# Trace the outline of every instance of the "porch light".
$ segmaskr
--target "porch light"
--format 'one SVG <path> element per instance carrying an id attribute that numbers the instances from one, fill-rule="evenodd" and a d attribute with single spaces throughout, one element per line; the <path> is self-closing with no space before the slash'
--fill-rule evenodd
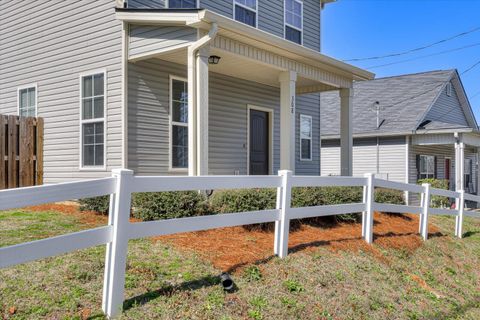
<path id="1" fill-rule="evenodd" d="M 214 55 L 213 55 L 208 58 L 209 65 L 210 64 L 217 65 L 219 62 L 221 58 L 221 57 Z"/>

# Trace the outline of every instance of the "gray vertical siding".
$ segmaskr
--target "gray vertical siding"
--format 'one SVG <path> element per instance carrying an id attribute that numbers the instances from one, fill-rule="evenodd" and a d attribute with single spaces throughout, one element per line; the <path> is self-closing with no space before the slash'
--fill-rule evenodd
<path id="1" fill-rule="evenodd" d="M 219 74 L 210 73 L 209 138 L 209 174 L 219 175 L 224 174 L 247 174 L 247 151 L 248 105 L 272 109 L 274 114 L 273 171 L 277 172 L 279 168 L 280 146 L 280 138 L 279 89 L 272 87 Z M 129 64 L 128 148 L 129 160 L 129 168 L 134 170 L 138 174 L 174 174 L 168 171 L 169 153 L 169 75 L 186 77 L 186 67 L 157 59 L 148 60 Z M 307 164 L 299 163 L 297 154 L 297 168 L 299 174 L 319 174 L 318 161 L 319 156 L 318 143 L 319 120 L 314 113 L 318 106 L 318 95 L 299 97 L 297 105 L 299 111 L 306 114 L 311 113 L 314 117 L 313 161 Z"/>
<path id="2" fill-rule="evenodd" d="M 121 166 L 122 147 L 121 96 L 121 23 L 115 19 L 115 1 L 107 0 L 57 1 L 0 1 L 0 82 L 0 114 L 17 114 L 17 87 L 36 82 L 38 93 L 38 116 L 43 117 L 45 121 L 44 170 L 45 183 L 50 183 L 109 175 L 111 169 Z M 80 128 L 79 124 L 80 112 L 79 92 L 80 88 L 79 73 L 103 68 L 107 69 L 107 125 L 106 129 L 107 171 L 79 171 L 80 159 Z"/>
<path id="3" fill-rule="evenodd" d="M 425 120 L 430 120 L 437 121 L 442 123 L 455 124 L 461 126 L 469 126 L 455 90 L 452 84 L 451 96 L 446 95 L 446 89 L 444 88 L 440 95 L 430 110 L 425 117 Z"/>
<path id="4" fill-rule="evenodd" d="M 307 94 L 305 95 L 300 95 L 296 97 L 297 106 L 296 115 L 296 162 L 295 173 L 299 175 L 320 175 L 320 150 L 319 146 L 320 142 L 319 140 L 320 132 L 320 117 L 319 94 Z M 312 116 L 312 161 L 300 161 L 300 115 L 302 114 Z"/>
<path id="5" fill-rule="evenodd" d="M 197 39 L 197 29 L 193 28 L 173 26 L 166 27 L 150 26 L 131 26 L 130 30 L 129 45 L 129 55 L 130 57 L 142 54 L 159 51 L 160 50 L 169 50 L 176 46 L 187 45 Z"/>
<path id="6" fill-rule="evenodd" d="M 379 176 L 392 181 L 405 182 L 406 178 L 405 168 L 406 154 L 406 150 L 405 137 L 379 137 Z M 362 138 L 360 139 L 354 139 L 353 152 L 353 175 L 359 176 L 368 173 L 377 173 L 377 138 Z M 340 175 L 340 155 L 339 140 L 327 140 L 322 142 L 321 157 L 321 175 Z"/>

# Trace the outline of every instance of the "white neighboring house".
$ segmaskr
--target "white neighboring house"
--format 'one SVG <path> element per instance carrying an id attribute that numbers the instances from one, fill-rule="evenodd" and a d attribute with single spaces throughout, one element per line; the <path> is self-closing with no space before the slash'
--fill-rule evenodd
<path id="1" fill-rule="evenodd" d="M 462 189 L 469 193 L 479 193 L 479 158 L 480 136 L 477 124 L 457 70 L 442 70 L 383 78 L 354 83 L 353 130 L 353 174 L 375 173 L 380 177 L 397 182 L 415 183 L 422 178 L 430 178 L 447 179 L 451 190 Z M 322 140 L 321 171 L 322 175 L 336 175 L 340 173 L 339 162 L 339 125 L 338 118 L 339 102 L 337 97 L 330 93 L 321 93 L 321 136 Z M 409 201 L 418 200 L 415 196 L 409 196 Z"/>
<path id="2" fill-rule="evenodd" d="M 36 115 L 44 119 L 44 182 L 49 183 L 109 176 L 113 168 L 129 168 L 139 175 L 180 175 L 277 174 L 279 169 L 289 169 L 303 175 L 319 175 L 320 169 L 320 92 L 331 90 L 342 97 L 342 174 L 351 175 L 351 89 L 353 81 L 373 79 L 372 73 L 321 54 L 321 18 L 324 5 L 332 0 L 96 0 L 0 1 L 0 114 Z"/>

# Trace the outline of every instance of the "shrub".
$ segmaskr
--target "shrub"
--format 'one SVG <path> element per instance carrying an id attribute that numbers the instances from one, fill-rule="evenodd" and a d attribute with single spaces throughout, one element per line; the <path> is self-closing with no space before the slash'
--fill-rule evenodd
<path id="1" fill-rule="evenodd" d="M 102 196 L 91 198 L 81 199 L 78 201 L 80 205 L 80 210 L 83 211 L 94 211 L 103 214 L 108 214 L 109 208 L 109 203 L 110 199 L 109 195 L 104 195 L 106 196 Z"/>
<path id="2" fill-rule="evenodd" d="M 396 204 L 401 205 L 405 203 L 404 198 L 404 194 L 402 191 L 389 189 L 381 188 L 377 188 L 375 191 L 375 202 L 382 203 L 392 204 Z"/>
<path id="3" fill-rule="evenodd" d="M 153 220 L 179 218 L 200 215 L 204 214 L 206 210 L 205 196 L 201 193 L 194 191 L 184 191 L 180 192 L 167 192 L 137 193 L 132 196 L 132 203 L 134 208 L 133 215 L 136 218 L 147 221 Z"/>
<path id="4" fill-rule="evenodd" d="M 448 180 L 443 179 L 439 179 L 430 178 L 426 179 L 421 179 L 417 181 L 418 184 L 429 183 L 433 189 L 434 188 L 448 190 Z M 448 207 L 450 203 L 448 197 L 440 196 L 436 195 L 432 195 L 431 198 L 431 205 L 432 207 L 437 208 Z"/>

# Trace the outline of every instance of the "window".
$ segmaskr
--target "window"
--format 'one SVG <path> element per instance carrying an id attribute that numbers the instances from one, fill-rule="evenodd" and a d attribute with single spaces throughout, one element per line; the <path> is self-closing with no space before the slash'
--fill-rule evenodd
<path id="1" fill-rule="evenodd" d="M 470 159 L 465 159 L 464 162 L 464 190 L 466 190 L 468 192 L 474 192 L 473 188 L 472 179 L 472 160 Z M 472 187 L 471 185 L 472 183 Z"/>
<path id="2" fill-rule="evenodd" d="M 106 86 L 105 79 L 105 71 L 93 73 L 81 76 L 81 135 L 81 167 L 85 168 L 100 167 L 105 167 L 105 90 Z"/>
<path id="3" fill-rule="evenodd" d="M 36 109 L 37 97 L 36 95 L 37 89 L 36 85 L 31 85 L 29 86 L 22 87 L 18 89 L 18 112 L 19 116 L 30 117 L 36 117 Z"/>
<path id="4" fill-rule="evenodd" d="M 312 117 L 305 115 L 300 115 L 300 160 L 312 160 Z"/>
<path id="5" fill-rule="evenodd" d="M 296 0 L 285 0 L 285 37 L 286 39 L 299 44 L 302 44 L 303 20 L 303 2 Z"/>
<path id="6" fill-rule="evenodd" d="M 197 8 L 197 0 L 169 0 L 168 3 L 168 8 L 177 8 L 184 9 L 182 8 L 189 9 Z"/>
<path id="7" fill-rule="evenodd" d="M 253 27 L 257 26 L 257 0 L 234 0 L 234 20 L 244 23 Z"/>
<path id="8" fill-rule="evenodd" d="M 419 179 L 434 178 L 435 178 L 435 157 L 430 155 L 420 155 L 419 158 Z"/>
<path id="9" fill-rule="evenodd" d="M 188 169 L 188 85 L 186 80 L 174 77 L 170 77 L 170 111 L 171 131 L 171 135 L 170 139 L 171 147 L 170 151 L 171 155 L 170 163 L 171 169 Z"/>
<path id="10" fill-rule="evenodd" d="M 451 83 L 448 83 L 446 87 L 446 95 L 450 97 L 452 93 L 452 87 Z"/>

